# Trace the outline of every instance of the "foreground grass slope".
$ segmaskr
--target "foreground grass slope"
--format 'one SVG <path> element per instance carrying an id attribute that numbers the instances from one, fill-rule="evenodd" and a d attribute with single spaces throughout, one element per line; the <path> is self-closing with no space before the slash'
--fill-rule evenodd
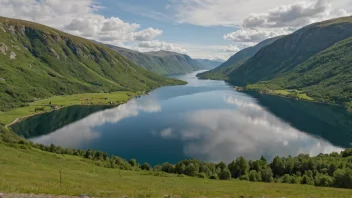
<path id="1" fill-rule="evenodd" d="M 54 29 L 38 24 L 30 22 L 0 17 L 0 111 L 5 111 L 22 106 L 26 106 L 28 103 L 56 95 L 68 95 L 82 93 L 128 91 L 135 92 L 148 90 L 165 85 L 178 84 L 183 82 L 165 78 L 150 72 L 138 66 L 113 50 L 103 45 L 97 44 L 85 39 L 70 35 Z"/>
<path id="2" fill-rule="evenodd" d="M 193 59 L 187 55 L 173 52 L 162 51 L 158 52 L 152 52 L 144 53 L 123 48 L 111 45 L 106 45 L 124 56 L 138 65 L 139 65 L 152 72 L 163 75 L 167 74 L 186 73 L 202 69 L 206 69 L 206 67 L 198 62 L 197 60 Z"/>
<path id="3" fill-rule="evenodd" d="M 10 193 L 23 193 L 73 195 L 88 194 L 93 196 L 108 197 L 121 197 L 125 195 L 129 197 L 162 197 L 165 195 L 171 195 L 181 197 L 237 197 L 242 196 L 265 197 L 280 197 L 305 198 L 309 196 L 316 197 L 332 197 L 347 198 L 351 197 L 352 191 L 345 189 L 340 189 L 317 187 L 306 185 L 300 185 L 269 183 L 259 183 L 235 180 L 227 181 L 199 179 L 185 176 L 181 177 L 166 173 L 155 176 L 150 172 L 146 171 L 129 171 L 105 168 L 94 165 L 93 161 L 74 156 L 55 154 L 34 149 L 27 150 L 5 146 L 4 144 L 0 144 L 0 191 Z M 60 169 L 62 174 L 62 183 L 60 187 L 59 174 Z"/>

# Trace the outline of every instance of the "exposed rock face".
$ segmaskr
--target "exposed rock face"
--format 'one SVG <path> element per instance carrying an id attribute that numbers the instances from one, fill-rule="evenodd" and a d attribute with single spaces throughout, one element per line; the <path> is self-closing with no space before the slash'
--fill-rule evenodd
<path id="1" fill-rule="evenodd" d="M 6 55 L 7 51 L 8 51 L 8 47 L 3 43 L 0 43 L 0 52 L 5 55 Z"/>
<path id="2" fill-rule="evenodd" d="M 58 54 L 54 49 L 50 48 L 50 49 L 57 58 L 58 59 L 60 60 L 60 56 Z"/>
<path id="3" fill-rule="evenodd" d="M 11 52 L 10 55 L 10 60 L 14 60 L 16 58 L 16 54 L 13 52 Z"/>

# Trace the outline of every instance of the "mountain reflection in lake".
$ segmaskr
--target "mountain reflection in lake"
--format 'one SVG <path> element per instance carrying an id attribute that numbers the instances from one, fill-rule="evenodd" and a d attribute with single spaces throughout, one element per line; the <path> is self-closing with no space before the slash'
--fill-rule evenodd
<path id="1" fill-rule="evenodd" d="M 47 144 L 53 143 L 65 147 L 102 150 L 127 159 L 135 158 L 140 162 L 147 162 L 155 164 L 167 161 L 173 163 L 186 158 L 194 158 L 202 160 L 216 162 L 223 161 L 228 162 L 240 156 L 244 156 L 250 159 L 258 159 L 262 154 L 270 159 L 277 155 L 284 156 L 305 153 L 313 155 L 335 151 L 339 151 L 352 141 L 352 131 L 351 114 L 347 113 L 345 109 L 333 106 L 326 106 L 322 108 L 317 104 L 291 100 L 288 109 L 287 102 L 282 103 L 278 102 L 287 99 L 276 97 L 274 103 L 264 102 L 267 96 L 252 96 L 234 91 L 230 86 L 223 82 L 219 81 L 198 80 L 195 76 L 196 73 L 176 76 L 179 78 L 188 81 L 188 85 L 183 86 L 163 87 L 152 92 L 148 95 L 132 100 L 127 103 L 112 109 L 103 110 L 92 114 L 78 121 L 53 131 L 47 131 L 30 138 L 32 141 Z M 30 121 L 37 117 L 32 117 L 18 124 L 23 125 L 20 130 L 25 130 L 26 123 L 36 125 Z M 340 118 L 339 123 L 321 118 L 321 113 L 328 117 Z M 296 120 L 305 120 L 305 125 L 315 125 L 302 127 Z M 321 128 L 334 130 L 320 132 Z M 50 114 L 44 114 L 38 116 L 50 116 Z M 308 114 L 309 109 L 316 109 Z M 14 130 L 18 129 L 15 124 Z"/>

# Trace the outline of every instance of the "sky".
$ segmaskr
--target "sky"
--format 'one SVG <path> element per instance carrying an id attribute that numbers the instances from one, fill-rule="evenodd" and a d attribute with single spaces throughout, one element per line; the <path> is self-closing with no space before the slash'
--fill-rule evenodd
<path id="1" fill-rule="evenodd" d="M 143 52 L 163 50 L 172 51 L 187 54 L 193 58 L 218 59 L 225 60 L 240 50 L 247 47 L 252 46 L 265 39 L 285 34 L 289 34 L 298 29 L 312 23 L 333 18 L 352 15 L 352 5 L 351 0 L 0 0 L 0 16 L 22 19 L 36 22 L 47 25 L 72 34 L 110 44 Z"/>

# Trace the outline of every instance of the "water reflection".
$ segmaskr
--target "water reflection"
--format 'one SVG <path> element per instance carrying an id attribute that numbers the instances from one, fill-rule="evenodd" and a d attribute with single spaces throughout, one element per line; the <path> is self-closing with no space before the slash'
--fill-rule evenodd
<path id="1" fill-rule="evenodd" d="M 173 163 L 186 158 L 195 158 L 207 161 L 230 161 L 241 155 L 251 159 L 258 159 L 262 154 L 270 159 L 277 155 L 285 156 L 306 153 L 313 155 L 335 151 L 340 151 L 342 147 L 347 147 L 347 142 L 351 141 L 351 132 L 352 124 L 344 110 L 329 106 L 322 108 L 316 104 L 290 100 L 288 106 L 285 98 L 268 99 L 263 96 L 252 97 L 246 94 L 235 92 L 231 87 L 220 81 L 205 81 L 197 80 L 194 73 L 178 77 L 191 83 L 185 86 L 163 87 L 152 92 L 147 96 L 132 100 L 125 104 L 115 108 L 96 112 L 78 121 L 67 125 L 49 134 L 45 133 L 39 134 L 30 140 L 46 144 L 52 143 L 66 147 L 99 149 L 124 158 L 135 158 L 139 161 L 155 164 L 167 161 Z M 21 123 L 21 130 L 25 130 L 26 123 L 32 125 L 34 117 Z M 320 128 L 328 128 L 323 133 Z M 51 117 L 49 113 L 41 116 Z M 311 122 L 315 126 L 308 126 Z M 344 118 L 338 122 L 338 118 Z M 300 123 L 304 118 L 304 124 Z"/>
<path id="2" fill-rule="evenodd" d="M 78 148 L 88 144 L 94 139 L 101 137 L 100 132 L 95 130 L 94 128 L 105 124 L 112 123 L 116 123 L 124 119 L 129 117 L 138 116 L 140 111 L 147 112 L 157 112 L 161 110 L 160 106 L 154 103 L 154 101 L 147 100 L 142 103 L 138 104 L 133 100 L 128 103 L 129 104 L 124 104 L 112 109 L 104 110 L 86 117 L 86 118 L 81 120 L 80 122 L 68 125 L 48 135 L 42 135 L 42 136 L 30 139 L 30 140 L 34 142 L 38 142 L 46 144 L 52 143 L 66 147 L 71 147 Z"/>
<path id="3" fill-rule="evenodd" d="M 313 155 L 340 150 L 340 149 L 321 139 L 310 136 L 292 127 L 267 111 L 252 101 L 244 98 L 231 96 L 225 99 L 225 101 L 236 106 L 237 110 L 202 110 L 193 112 L 188 115 L 188 119 L 191 124 L 190 128 L 181 131 L 181 140 L 192 140 L 184 145 L 185 153 L 189 156 L 196 156 L 204 160 L 211 161 L 219 161 L 223 160 L 228 162 L 239 156 L 245 156 L 250 159 L 259 159 L 262 154 L 270 160 L 277 154 L 284 156 L 293 155 L 297 155 L 301 153 L 307 153 Z"/>

